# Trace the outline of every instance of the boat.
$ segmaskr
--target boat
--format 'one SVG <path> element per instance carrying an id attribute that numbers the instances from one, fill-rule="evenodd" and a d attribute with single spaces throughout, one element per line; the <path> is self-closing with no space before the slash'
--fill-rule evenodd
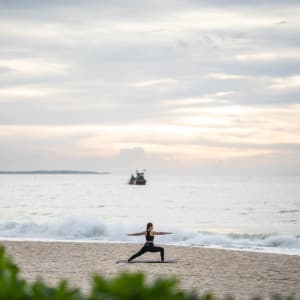
<path id="1" fill-rule="evenodd" d="M 136 176 L 135 176 L 132 174 L 130 179 L 128 183 L 130 185 L 146 185 L 146 181 L 147 182 L 145 178 L 144 177 L 145 170 L 141 171 L 136 170 Z"/>

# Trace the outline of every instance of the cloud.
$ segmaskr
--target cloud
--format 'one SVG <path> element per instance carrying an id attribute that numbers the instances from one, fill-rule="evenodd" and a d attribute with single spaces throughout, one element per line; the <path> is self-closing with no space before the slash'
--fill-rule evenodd
<path id="1" fill-rule="evenodd" d="M 0 68 L 7 68 L 12 71 L 23 74 L 28 75 L 37 75 L 42 76 L 46 74 L 51 74 L 55 75 L 64 74 L 68 71 L 69 67 L 68 65 L 62 63 L 50 62 L 40 58 L 26 58 L 22 59 L 4 59 L 0 60 Z"/>
<path id="2" fill-rule="evenodd" d="M 223 91 L 215 93 L 215 96 L 220 97 L 228 96 L 236 93 L 234 92 L 236 91 Z"/>
<path id="3" fill-rule="evenodd" d="M 130 86 L 135 87 L 145 87 L 160 86 L 164 86 L 174 84 L 178 83 L 177 82 L 177 80 L 169 78 L 163 78 L 159 79 L 151 80 L 136 82 L 127 84 Z"/>
<path id="4" fill-rule="evenodd" d="M 203 162 L 204 158 L 210 161 L 224 158 L 271 156 L 279 151 L 297 153 L 299 125 L 299 70 L 300 28 L 299 15 L 300 7 L 298 1 L 261 1 L 257 2 L 231 1 L 170 1 L 133 2 L 123 1 L 101 2 L 92 0 L 84 1 L 30 1 L 1 1 L 0 6 L 0 115 L 1 149 L 6 149 L 5 155 L 0 162 L 12 162 L 14 156 L 19 163 L 32 162 L 39 152 L 43 154 L 38 162 L 63 162 L 94 165 L 98 160 L 107 166 L 116 164 L 120 149 L 143 148 L 149 165 L 160 165 L 164 162 L 186 161 Z M 298 160 L 296 153 L 292 159 Z"/>
<path id="5" fill-rule="evenodd" d="M 287 89 L 300 89 L 300 75 L 296 75 L 294 76 L 285 77 L 277 78 L 273 78 L 271 81 L 271 87 L 274 89 L 284 90 Z"/>
<path id="6" fill-rule="evenodd" d="M 25 86 L 26 87 L 19 86 L 18 87 L 0 88 L 0 102 L 5 102 L 10 101 L 10 98 L 15 97 L 20 97 L 23 99 L 28 97 L 32 98 L 33 97 L 39 97 L 47 94 L 52 91 L 50 90 Z"/>
<path id="7" fill-rule="evenodd" d="M 279 51 L 266 52 L 262 52 L 245 54 L 240 54 L 235 57 L 239 61 L 271 61 L 289 59 L 298 59 L 300 58 L 300 54 L 299 49 L 292 50 L 294 51 L 287 50 L 279 52 Z"/>
<path id="8" fill-rule="evenodd" d="M 243 75 L 238 74 L 234 74 L 218 73 L 211 73 L 213 74 L 208 74 L 207 77 L 212 79 L 223 80 L 232 80 L 247 79 L 251 78 L 251 77 Z"/>
<path id="9" fill-rule="evenodd" d="M 187 107 L 199 105 L 210 105 L 220 103 L 218 104 L 224 103 L 222 104 L 227 103 L 227 100 L 223 100 L 217 99 L 208 95 L 207 96 L 203 96 L 190 98 L 183 98 L 177 99 L 167 100 L 162 103 L 162 106 L 166 106 L 173 107 L 173 108 L 177 106 L 178 108 L 178 106 L 187 108 Z M 222 92 L 221 97 L 230 94 L 223 94 Z M 216 95 L 214 96 L 220 97 L 220 95 Z"/>
<path id="10" fill-rule="evenodd" d="M 289 22 L 284 20 L 276 22 L 275 23 L 275 24 L 280 25 L 284 25 L 289 24 Z"/>
<path id="11" fill-rule="evenodd" d="M 116 125 L 112 124 L 100 125 L 73 125 L 47 126 L 33 125 L 29 126 L 15 125 L 1 125 L 0 137 L 4 141 L 17 140 L 23 137 L 37 141 L 63 139 L 69 137 L 77 141 L 77 145 L 86 149 L 96 149 L 105 145 L 111 145 L 110 147 L 115 149 L 113 153 L 118 153 L 120 149 L 138 147 L 134 144 L 145 144 L 144 150 L 148 152 L 147 144 L 153 148 L 162 144 L 171 150 L 174 144 L 191 144 L 198 145 L 198 140 L 200 139 L 224 146 L 228 143 L 247 144 L 263 144 L 300 143 L 298 132 L 300 127 L 299 118 L 300 109 L 299 105 L 290 105 L 286 108 L 279 105 L 275 107 L 263 106 L 241 106 L 229 104 L 219 106 L 192 108 L 179 108 L 172 111 L 169 117 L 169 125 L 162 122 L 153 123 L 144 121 L 135 124 L 131 123 Z M 109 151 L 104 155 L 110 155 Z"/>

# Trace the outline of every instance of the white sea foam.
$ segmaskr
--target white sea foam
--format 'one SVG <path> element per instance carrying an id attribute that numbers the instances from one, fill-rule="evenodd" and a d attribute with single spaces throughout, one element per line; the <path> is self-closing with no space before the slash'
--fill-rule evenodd
<path id="1" fill-rule="evenodd" d="M 88 241 L 111 242 L 143 242 L 143 237 L 129 237 L 126 233 L 144 230 L 140 226 L 117 223 L 108 223 L 96 217 L 88 217 L 71 216 L 60 220 L 53 221 L 50 223 L 37 223 L 31 222 L 27 223 L 9 222 L 4 222 L 0 223 L 0 238 L 32 239 L 39 240 L 69 240 Z M 264 234 L 227 234 L 204 232 L 195 231 L 191 230 L 187 231 L 174 227 L 165 229 L 170 230 L 175 234 L 164 236 L 155 237 L 157 242 L 179 245 L 186 245 L 249 250 L 261 250 L 282 253 L 291 253 L 300 255 L 300 236 L 285 235 L 276 233 Z"/>

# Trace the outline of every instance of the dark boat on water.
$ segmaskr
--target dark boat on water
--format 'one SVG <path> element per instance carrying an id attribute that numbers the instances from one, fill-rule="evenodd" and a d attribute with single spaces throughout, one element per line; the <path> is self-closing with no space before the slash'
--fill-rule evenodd
<path id="1" fill-rule="evenodd" d="M 136 171 L 136 176 L 135 176 L 132 174 L 130 179 L 128 183 L 128 184 L 133 185 L 146 185 L 146 181 L 147 182 L 145 178 L 144 179 L 144 174 L 145 170 L 141 171 L 136 170 L 138 171 Z"/>

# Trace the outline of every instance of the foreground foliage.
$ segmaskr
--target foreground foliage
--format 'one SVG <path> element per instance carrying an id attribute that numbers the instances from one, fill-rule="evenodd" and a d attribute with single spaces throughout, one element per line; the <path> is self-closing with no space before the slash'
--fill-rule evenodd
<path id="1" fill-rule="evenodd" d="M 167 279 L 159 278 L 151 284 L 147 284 L 143 273 L 136 273 L 132 274 L 126 273 L 121 274 L 112 279 L 106 279 L 98 274 L 93 277 L 91 293 L 88 295 L 83 295 L 80 290 L 69 287 L 67 281 L 62 281 L 55 287 L 50 287 L 41 280 L 30 283 L 20 278 L 18 268 L 5 254 L 4 248 L 0 246 L 0 300 L 92 300 L 171 300 L 214 300 L 213 296 L 209 294 L 198 296 L 195 293 L 183 291 L 178 288 L 178 282 L 175 278 Z M 287 298 L 274 295 L 273 300 L 293 300 L 292 296 Z M 257 300 L 261 298 L 254 298 Z"/>

